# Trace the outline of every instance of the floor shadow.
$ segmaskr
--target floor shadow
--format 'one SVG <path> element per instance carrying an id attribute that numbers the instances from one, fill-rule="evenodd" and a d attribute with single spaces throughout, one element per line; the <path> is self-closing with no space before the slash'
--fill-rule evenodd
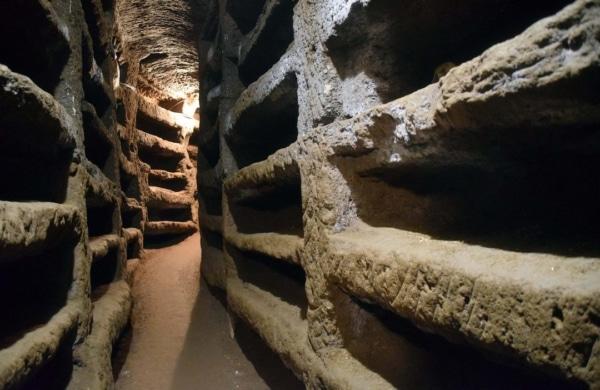
<path id="1" fill-rule="evenodd" d="M 233 340 L 230 335 L 230 328 L 226 305 L 226 297 L 223 291 L 207 286 L 204 280 L 200 280 L 201 285 L 192 314 L 183 349 L 178 358 L 172 383 L 171 389 L 196 389 L 200 386 L 212 389 L 243 389 L 253 390 L 257 389 L 280 388 L 300 389 L 304 387 L 274 353 L 264 343 L 258 336 L 239 321 L 236 325 L 236 336 Z"/>
<path id="2" fill-rule="evenodd" d="M 146 236 L 144 239 L 144 249 L 160 249 L 179 244 L 184 241 L 195 233 L 194 232 L 187 234 L 182 234 L 166 235 L 151 237 L 153 236 Z"/>

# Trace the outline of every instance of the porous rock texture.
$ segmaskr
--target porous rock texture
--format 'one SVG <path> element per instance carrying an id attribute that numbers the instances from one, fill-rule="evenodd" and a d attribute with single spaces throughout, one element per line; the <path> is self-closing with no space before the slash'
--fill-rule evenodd
<path id="1" fill-rule="evenodd" d="M 182 99 L 198 91 L 198 63 L 197 38 L 204 26 L 203 21 L 211 12 L 212 2 L 205 0 L 174 0 L 170 1 L 152 0 L 118 0 L 118 24 L 123 36 L 122 46 L 133 55 L 140 59 L 140 76 L 143 81 L 138 87 L 144 90 L 147 95 L 160 98 Z"/>
<path id="2" fill-rule="evenodd" d="M 600 286 L 598 182 L 600 106 L 600 2 L 596 0 L 554 1 L 533 4 L 507 0 L 466 2 L 367 0 L 336 1 L 284 0 L 220 0 L 216 29 L 206 30 L 201 43 L 201 130 L 198 140 L 198 184 L 203 255 L 202 272 L 208 283 L 225 291 L 232 316 L 249 324 L 309 388 L 600 388 Z"/>
<path id="3" fill-rule="evenodd" d="M 165 109 L 152 93 L 145 94 L 136 87 L 147 82 L 139 76 L 141 51 L 129 52 L 124 45 L 123 24 L 115 25 L 115 3 L 109 0 L 34 0 L 23 2 L 3 2 L 0 6 L 1 29 L 4 35 L 0 42 L 0 160 L 3 167 L 0 190 L 0 357 L 0 389 L 32 388 L 110 389 L 114 386 L 112 359 L 113 347 L 128 324 L 131 305 L 130 281 L 143 249 L 145 235 L 149 229 L 155 241 L 197 231 L 196 167 L 197 150 L 188 140 L 196 135 L 198 121 L 179 111 Z M 197 69 L 196 55 L 186 58 L 185 80 L 171 81 L 194 86 L 190 91 L 197 93 L 197 79 L 190 75 L 190 69 Z M 173 100 L 179 98 L 163 91 L 160 98 Z M 168 90 L 162 83 L 170 83 L 171 75 L 156 84 Z"/>

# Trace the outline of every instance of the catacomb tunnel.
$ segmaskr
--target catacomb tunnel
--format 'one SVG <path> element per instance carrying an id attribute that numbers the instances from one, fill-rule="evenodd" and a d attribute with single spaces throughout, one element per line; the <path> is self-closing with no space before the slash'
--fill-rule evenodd
<path id="1" fill-rule="evenodd" d="M 0 7 L 0 389 L 142 390 L 217 389 L 600 389 L 600 0 L 3 0 Z"/>

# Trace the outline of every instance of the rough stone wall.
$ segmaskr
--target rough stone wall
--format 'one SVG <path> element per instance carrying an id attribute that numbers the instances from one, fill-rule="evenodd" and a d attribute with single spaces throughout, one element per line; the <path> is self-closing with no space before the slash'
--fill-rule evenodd
<path id="1" fill-rule="evenodd" d="M 0 6 L 0 115 L 0 162 L 2 169 L 0 191 L 0 341 L 0 389 L 43 388 L 105 389 L 113 386 L 112 349 L 128 322 L 131 303 L 129 281 L 143 249 L 144 235 L 162 236 L 195 231 L 197 222 L 194 148 L 187 146 L 198 122 L 167 110 L 137 92 L 139 58 L 121 47 L 121 32 L 114 22 L 116 5 L 110 0 L 34 0 L 2 2 Z M 144 162 L 142 157 L 161 163 L 164 157 L 173 167 L 172 171 L 157 171 Z M 158 131 L 173 135 L 172 143 L 152 134 Z M 171 209 L 179 219 L 160 213 Z M 169 184 L 173 181 L 182 184 L 175 191 Z M 144 118 L 146 127 L 141 130 L 139 116 Z"/>
<path id="2" fill-rule="evenodd" d="M 225 290 L 232 316 L 250 324 L 309 388 L 600 388 L 600 287 L 598 182 L 600 105 L 600 1 L 592 0 L 538 2 L 343 0 L 220 0 L 216 26 L 208 30 L 200 43 L 202 122 L 199 137 L 198 175 L 204 275 L 209 284 Z"/>

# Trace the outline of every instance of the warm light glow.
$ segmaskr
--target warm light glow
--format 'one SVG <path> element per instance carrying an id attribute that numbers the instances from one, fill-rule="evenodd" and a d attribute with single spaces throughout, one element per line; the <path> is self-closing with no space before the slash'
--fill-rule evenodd
<path id="1" fill-rule="evenodd" d="M 199 107 L 199 95 L 196 93 L 188 95 L 183 101 L 182 114 L 178 118 L 178 122 L 182 129 L 182 133 L 183 137 L 193 133 L 195 127 L 199 127 L 199 120 L 194 119 L 194 115 Z"/>

